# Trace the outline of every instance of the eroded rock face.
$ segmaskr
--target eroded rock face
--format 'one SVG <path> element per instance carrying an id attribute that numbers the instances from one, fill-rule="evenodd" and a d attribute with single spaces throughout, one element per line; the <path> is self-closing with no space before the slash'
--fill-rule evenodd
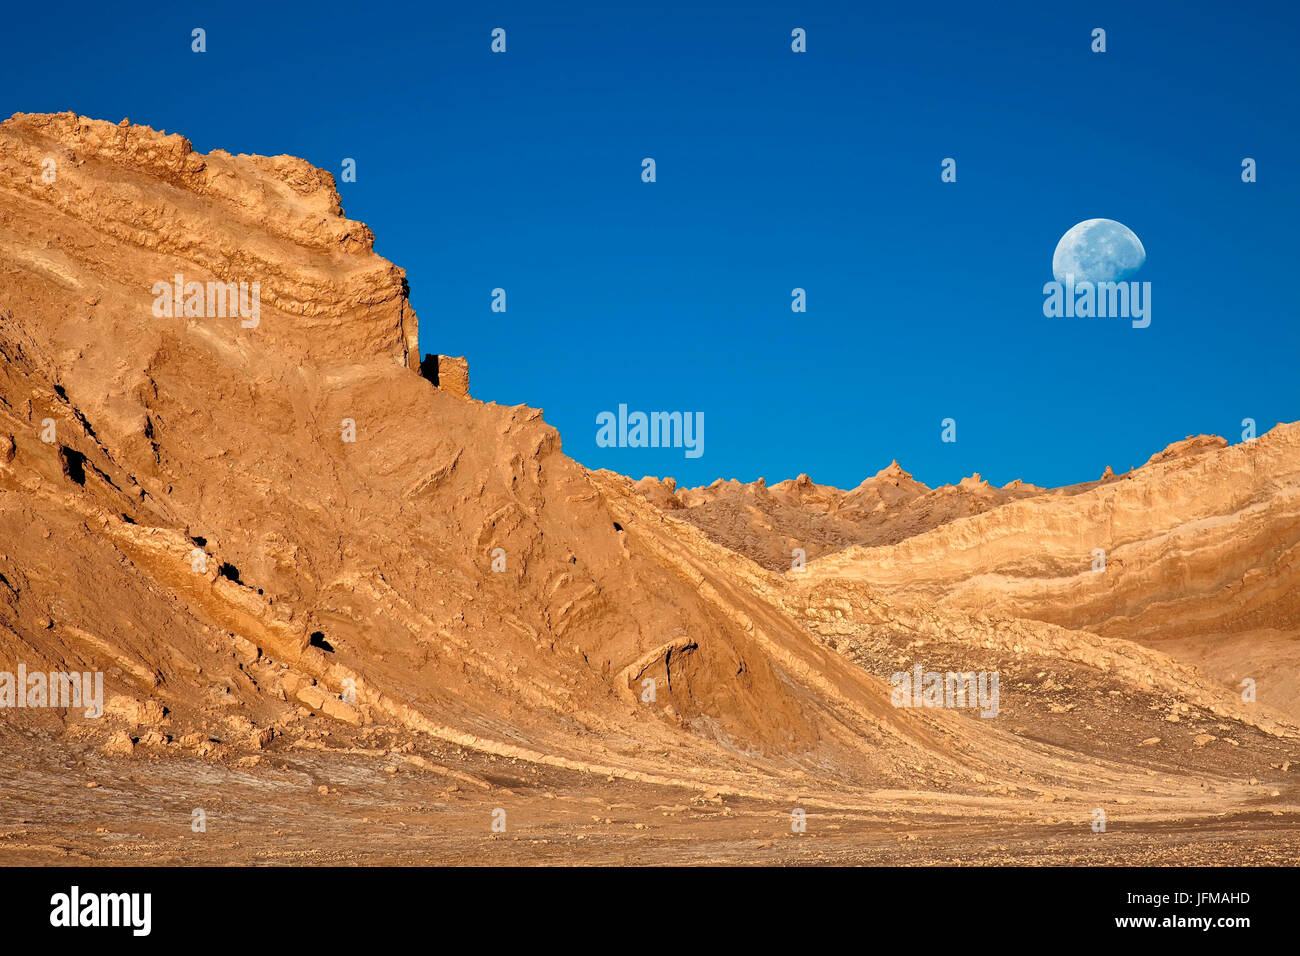
<path id="1" fill-rule="evenodd" d="M 558 436 L 537 410 L 468 402 L 464 361 L 438 356 L 438 388 L 421 375 L 403 271 L 374 254 L 369 229 L 344 217 L 330 176 L 296 159 L 197 154 L 181 136 L 68 116 L 19 115 L 0 126 L 0 431 L 14 439 L 0 472 L 0 526 L 7 542 L 0 654 L 33 664 L 67 661 L 105 669 L 110 693 L 159 700 L 182 739 L 233 709 L 260 725 L 291 723 L 299 708 L 337 718 L 388 722 L 489 751 L 676 779 L 685 772 L 784 775 L 788 753 L 817 754 L 833 779 L 883 773 L 898 757 L 861 741 L 914 734 L 879 694 L 864 708 L 862 687 L 874 680 L 810 640 L 801 625 L 727 570 L 731 557 L 662 523 L 622 478 L 593 475 L 560 453 Z M 258 288 L 259 315 L 214 314 L 208 282 Z M 845 708 L 862 733 L 842 734 Z M 657 685 L 652 700 L 639 697 L 647 679 Z"/>
<path id="2" fill-rule="evenodd" d="M 1259 438 L 1233 446 L 1214 436 L 1177 441 L 1138 470 L 1087 490 L 1063 489 L 1010 503 L 884 547 L 848 549 L 812 566 L 812 577 L 860 577 L 885 590 L 953 607 L 985 609 L 1126 637 L 1157 639 L 1268 627 L 1300 629 L 1295 559 L 1300 543 L 1300 424 L 1280 425 Z"/>
<path id="3" fill-rule="evenodd" d="M 404 272 L 373 253 L 373 233 L 363 224 L 344 219 L 332 176 L 297 158 L 195 153 L 188 140 L 144 127 L 89 120 L 70 114 L 18 114 L 6 122 L 0 142 L 0 173 L 6 188 L 6 217 L 0 228 L 8 262 L 23 271 L 7 302 L 12 310 L 35 288 L 46 306 L 66 309 L 63 350 L 87 349 L 112 326 L 131 335 L 130 345 L 145 357 L 176 333 L 177 322 L 124 322 L 104 316 L 150 317 L 156 298 L 155 283 L 208 282 L 260 284 L 260 319 L 256 334 L 226 335 L 222 341 L 253 356 L 268 354 L 312 364 L 380 357 L 409 368 L 418 368 L 417 322 L 406 298 Z M 204 327 L 212 331 L 242 324 L 235 319 L 213 317 Z"/>

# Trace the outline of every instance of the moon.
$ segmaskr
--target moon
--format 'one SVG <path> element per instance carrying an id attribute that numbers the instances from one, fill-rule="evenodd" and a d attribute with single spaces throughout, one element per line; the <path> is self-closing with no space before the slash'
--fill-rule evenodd
<path id="1" fill-rule="evenodd" d="M 1076 282 L 1116 282 L 1126 280 L 1140 269 L 1146 258 L 1145 249 L 1136 234 L 1122 223 L 1108 219 L 1091 219 L 1076 224 L 1065 233 L 1057 244 L 1053 257 L 1052 268 L 1055 279 L 1063 284 L 1071 273 Z"/>

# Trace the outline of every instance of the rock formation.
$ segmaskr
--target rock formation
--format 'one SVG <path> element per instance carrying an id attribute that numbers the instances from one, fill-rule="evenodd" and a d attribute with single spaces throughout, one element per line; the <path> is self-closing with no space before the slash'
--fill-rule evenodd
<path id="1" fill-rule="evenodd" d="M 1085 490 L 1063 489 L 1005 505 L 883 547 L 850 547 L 811 565 L 804 584 L 851 579 L 867 582 L 879 592 L 939 606 L 1043 621 L 1136 641 L 1202 667 L 1228 686 L 1237 687 L 1244 677 L 1268 677 L 1267 703 L 1299 718 L 1296 638 L 1300 631 L 1300 424 L 1288 424 L 1250 441 L 1229 447 L 1222 438 L 1201 436 L 1172 444 L 1134 472 Z"/>
<path id="2" fill-rule="evenodd" d="M 791 568 L 793 548 L 801 548 L 809 559 L 857 545 L 890 545 L 916 534 L 1011 501 L 1039 494 L 1044 490 L 1018 481 L 998 490 L 976 476 L 957 485 L 931 489 L 916 480 L 895 462 L 849 491 L 815 484 L 806 474 L 768 486 L 762 479 L 751 484 L 719 480 L 704 488 L 677 489 L 648 476 L 637 483 L 638 490 L 658 507 L 681 512 L 678 516 L 702 529 L 710 538 L 749 557 L 770 570 L 783 571 Z"/>
<path id="3" fill-rule="evenodd" d="M 469 374 L 468 363 L 465 358 L 441 355 L 427 355 L 421 363 L 421 374 L 436 386 L 454 395 L 464 398 L 469 397 Z"/>

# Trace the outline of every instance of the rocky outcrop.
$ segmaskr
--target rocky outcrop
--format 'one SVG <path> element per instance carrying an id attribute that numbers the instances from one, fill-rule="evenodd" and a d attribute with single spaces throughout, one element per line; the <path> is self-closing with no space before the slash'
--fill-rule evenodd
<path id="1" fill-rule="evenodd" d="M 66 114 L 17 114 L 5 123 L 0 143 L 0 170 L 6 201 L 0 239 L 14 281 L 8 301 L 11 310 L 31 293 L 65 310 L 67 349 L 84 349 L 110 324 L 103 317 L 123 313 L 148 320 L 130 323 L 131 342 L 146 356 L 183 322 L 152 315 L 157 283 L 171 285 L 180 274 L 187 283 L 259 283 L 259 324 L 249 327 L 239 318 L 203 314 L 208 329 L 239 329 L 227 338 L 232 346 L 309 363 L 351 362 L 359 355 L 384 358 L 408 368 L 418 368 L 417 320 L 407 300 L 404 271 L 373 253 L 373 234 L 365 225 L 345 219 L 331 175 L 297 158 L 195 153 L 188 140 L 124 122 L 116 125 Z"/>
<path id="2" fill-rule="evenodd" d="M 895 712 L 867 675 L 811 640 L 800 622 L 739 580 L 741 561 L 660 518 L 621 478 L 593 475 L 560 453 L 558 436 L 536 410 L 463 401 L 441 357 L 436 389 L 420 374 L 404 275 L 372 251 L 370 230 L 344 218 L 330 177 L 297 160 L 196 153 L 182 137 L 70 116 L 16 116 L 0 128 L 0 433 L 13 436 L 10 460 L 0 467 L 0 527 L 6 541 L 0 658 L 103 668 L 110 692 L 161 703 L 181 738 L 206 731 L 229 706 L 258 726 L 290 727 L 299 710 L 343 722 L 393 723 L 443 741 L 519 758 L 655 779 L 790 780 L 789 754 L 818 763 L 831 787 L 887 777 L 907 752 L 922 760 L 931 718 Z M 258 286 L 260 315 L 208 315 L 208 282 Z M 639 680 L 657 680 L 652 706 L 627 706 L 624 673 L 636 662 Z M 691 650 L 658 654 L 681 631 Z M 158 296 L 174 297 L 172 313 L 159 315 Z M 54 179 L 42 180 L 43 159 L 54 158 Z"/>
<path id="3" fill-rule="evenodd" d="M 457 397 L 469 398 L 469 370 L 467 360 L 463 357 L 430 354 L 421 363 L 421 374 L 435 386 Z"/>

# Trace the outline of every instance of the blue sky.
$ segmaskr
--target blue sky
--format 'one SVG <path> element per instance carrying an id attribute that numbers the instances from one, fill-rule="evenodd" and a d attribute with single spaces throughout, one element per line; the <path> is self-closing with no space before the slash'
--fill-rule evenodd
<path id="1" fill-rule="evenodd" d="M 81 3 L 13 8 L 0 78 L 2 111 L 68 111 L 184 133 L 198 149 L 299 155 L 338 174 L 344 156 L 357 159 L 358 182 L 339 184 L 346 213 L 374 228 L 379 252 L 407 269 L 424 351 L 468 355 L 476 398 L 542 407 L 570 455 L 587 465 L 702 484 L 717 477 L 778 480 L 807 471 L 816 481 L 850 487 L 895 459 L 932 486 L 978 471 L 988 480 L 1063 484 L 1129 468 L 1185 434 L 1213 432 L 1238 441 L 1245 416 L 1267 427 L 1300 417 L 1295 287 L 1297 192 L 1296 5 L 1277 3 L 720 4 L 225 4 L 149 13 Z M 1139 331 L 1121 319 L 1044 319 L 1041 301 L 1057 239 L 1074 223 L 1097 216 L 1122 221 L 1140 236 L 1149 259 L 1135 278 L 1152 282 L 1152 325 Z M 688 460 L 681 449 L 598 449 L 595 416 L 618 408 L 704 412 L 705 455 Z M 206 29 L 208 53 L 190 52 L 191 28 Z M 792 288 L 807 289 L 808 313 L 791 313 Z M 1241 182 L 1242 158 L 1257 159 L 1259 182 Z M 1107 53 L 1090 52 L 1092 28 L 1107 29 Z M 957 159 L 957 183 L 940 182 L 942 158 Z M 507 53 L 490 52 L 492 28 L 507 30 Z M 489 311 L 494 287 L 507 289 L 507 313 Z M 792 28 L 806 29 L 808 53 L 790 51 Z M 941 420 L 957 420 L 957 442 L 940 442 Z M 641 182 L 642 158 L 656 159 L 657 183 Z"/>

